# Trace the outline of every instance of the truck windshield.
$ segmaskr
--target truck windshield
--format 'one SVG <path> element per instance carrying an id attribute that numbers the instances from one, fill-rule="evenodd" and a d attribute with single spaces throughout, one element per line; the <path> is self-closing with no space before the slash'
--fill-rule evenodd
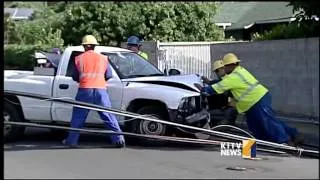
<path id="1" fill-rule="evenodd" d="M 130 78 L 140 77 L 155 76 L 164 76 L 164 74 L 156 67 L 140 56 L 135 53 L 131 52 L 125 52 L 105 53 L 104 52 L 101 54 L 108 56 L 110 63 L 115 70 L 116 70 L 121 79 Z"/>

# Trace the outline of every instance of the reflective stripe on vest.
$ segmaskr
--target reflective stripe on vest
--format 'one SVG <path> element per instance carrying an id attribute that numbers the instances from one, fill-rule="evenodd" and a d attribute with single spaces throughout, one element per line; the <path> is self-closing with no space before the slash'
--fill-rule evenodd
<path id="1" fill-rule="evenodd" d="M 99 68 L 99 73 L 83 73 L 84 70 L 83 65 L 83 58 L 81 55 L 79 62 L 80 70 L 81 68 L 80 75 L 80 79 L 85 78 L 104 78 L 105 74 L 104 63 L 104 61 L 100 59 L 103 57 L 100 57 L 99 66 L 100 70 Z"/>
<path id="2" fill-rule="evenodd" d="M 241 80 L 249 86 L 247 90 L 240 95 L 239 98 L 235 98 L 234 96 L 234 100 L 237 102 L 239 102 L 240 101 L 252 91 L 260 84 L 258 81 L 256 83 L 252 84 L 249 82 L 247 80 L 243 75 L 238 72 L 234 72 L 234 74 L 238 76 Z"/>
<path id="3" fill-rule="evenodd" d="M 218 83 L 212 85 L 212 87 L 216 92 L 220 94 L 226 91 L 230 90 L 236 103 L 236 107 L 239 113 L 242 113 L 247 111 L 262 98 L 268 91 L 263 85 L 259 83 L 257 79 L 252 75 L 246 69 L 239 66 L 234 69 L 234 70 L 231 74 L 227 75 Z"/>
<path id="4" fill-rule="evenodd" d="M 79 87 L 82 88 L 106 88 L 107 83 L 105 79 L 105 75 L 108 65 L 108 59 L 103 56 L 92 51 L 89 51 L 77 57 L 76 58 L 76 66 L 79 72 Z"/>

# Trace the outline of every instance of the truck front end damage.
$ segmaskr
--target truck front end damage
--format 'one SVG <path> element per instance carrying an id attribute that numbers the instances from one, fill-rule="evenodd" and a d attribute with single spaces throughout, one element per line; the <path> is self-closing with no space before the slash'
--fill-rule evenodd
<path id="1" fill-rule="evenodd" d="M 171 121 L 174 122 L 187 125 L 203 128 L 209 128 L 210 120 L 210 115 L 206 108 L 206 103 L 203 98 L 204 97 L 198 96 L 194 96 L 182 98 L 182 99 L 177 110 L 169 110 L 169 116 Z M 183 132 L 197 136 L 199 132 L 182 128 L 176 128 L 179 130 Z M 207 139 L 204 137 L 202 137 L 202 139 Z"/>

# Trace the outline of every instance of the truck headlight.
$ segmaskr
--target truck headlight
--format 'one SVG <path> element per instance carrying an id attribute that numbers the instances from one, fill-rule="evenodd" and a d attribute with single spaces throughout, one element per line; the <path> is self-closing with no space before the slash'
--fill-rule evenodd
<path id="1" fill-rule="evenodd" d="M 197 105 L 196 102 L 196 97 L 185 97 L 184 99 L 183 97 L 179 105 L 179 109 L 184 109 L 188 108 L 188 109 L 192 108 L 190 109 L 195 109 Z"/>
<path id="2" fill-rule="evenodd" d="M 196 108 L 196 98 L 195 97 L 191 97 L 189 100 L 189 107 L 194 108 Z"/>

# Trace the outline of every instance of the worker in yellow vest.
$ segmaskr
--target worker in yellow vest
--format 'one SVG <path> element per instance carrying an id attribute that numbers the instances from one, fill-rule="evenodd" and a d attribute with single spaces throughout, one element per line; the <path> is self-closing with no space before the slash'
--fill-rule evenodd
<path id="1" fill-rule="evenodd" d="M 234 105 L 233 104 L 232 96 L 229 90 L 223 94 L 210 96 L 207 97 L 209 102 L 215 102 L 215 104 L 210 104 L 212 110 L 209 111 L 211 115 L 212 119 L 211 120 L 211 126 L 214 126 L 219 124 L 228 125 L 234 125 L 238 113 Z M 224 78 L 225 74 L 224 65 L 222 60 L 215 60 L 212 68 L 214 73 L 217 77 L 217 79 L 210 80 L 207 78 L 203 76 L 202 79 L 205 84 L 211 85 L 220 81 Z"/>
<path id="2" fill-rule="evenodd" d="M 128 49 L 133 51 L 135 52 L 142 57 L 147 60 L 148 60 L 148 54 L 140 50 L 142 45 L 140 39 L 136 36 L 130 36 L 127 41 L 127 47 Z"/>
<path id="3" fill-rule="evenodd" d="M 246 121 L 249 129 L 257 139 L 286 144 L 295 146 L 302 142 L 302 138 L 296 129 L 288 126 L 283 122 L 275 118 L 271 105 L 271 95 L 267 88 L 258 82 L 254 76 L 243 67 L 239 65 L 240 61 L 234 53 L 228 53 L 223 58 L 223 62 L 226 74 L 228 74 L 220 81 L 210 86 L 207 86 L 203 88 L 200 87 L 202 92 L 213 94 L 220 94 L 230 90 L 236 103 L 236 108 L 239 113 L 245 113 L 246 117 Z"/>

